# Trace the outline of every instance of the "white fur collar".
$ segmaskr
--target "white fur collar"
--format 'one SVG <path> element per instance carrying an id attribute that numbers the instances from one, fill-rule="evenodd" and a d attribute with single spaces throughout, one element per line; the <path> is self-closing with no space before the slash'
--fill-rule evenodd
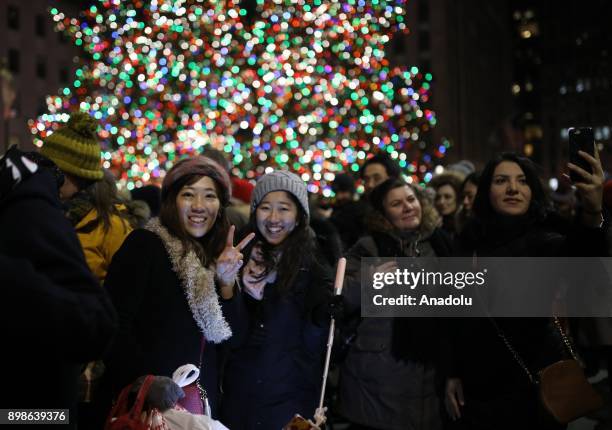
<path id="1" fill-rule="evenodd" d="M 219 343 L 231 337 L 232 333 L 230 328 L 222 313 L 214 282 L 214 271 L 204 267 L 194 251 L 190 250 L 183 258 L 183 247 L 181 241 L 172 235 L 160 222 L 158 218 L 153 218 L 147 224 L 145 228 L 159 236 L 164 244 L 171 261 L 173 269 L 181 281 L 188 303 L 194 318 L 207 340 L 214 343 Z"/>

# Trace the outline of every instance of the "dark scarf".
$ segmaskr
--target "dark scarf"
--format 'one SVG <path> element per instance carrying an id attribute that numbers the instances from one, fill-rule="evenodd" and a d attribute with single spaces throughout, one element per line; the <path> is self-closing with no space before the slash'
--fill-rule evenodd
<path id="1" fill-rule="evenodd" d="M 483 256 L 512 256 L 525 255 L 532 245 L 537 245 L 533 241 L 538 239 L 532 237 L 533 233 L 539 231 L 538 227 L 541 223 L 537 216 L 531 213 L 519 216 L 513 216 L 494 214 L 486 219 L 472 219 L 461 234 L 459 240 L 460 255 L 472 255 L 474 251 Z"/>
<path id="2" fill-rule="evenodd" d="M 439 342 L 440 336 L 438 322 L 435 318 L 426 318 L 395 318 L 393 322 L 391 348 L 392 355 L 398 360 L 425 363 L 432 363 L 440 354 Z M 421 255 L 419 243 L 424 240 L 429 240 L 431 237 L 422 237 L 422 231 L 401 232 L 396 230 L 384 232 L 371 232 L 380 256 L 391 257 L 415 258 Z"/>
<path id="3" fill-rule="evenodd" d="M 428 238 L 422 237 L 422 233 L 419 231 L 402 232 L 394 229 L 393 230 L 381 231 L 372 231 L 370 234 L 374 240 L 380 256 L 389 257 L 417 257 L 420 255 L 419 246 L 419 242 Z"/>

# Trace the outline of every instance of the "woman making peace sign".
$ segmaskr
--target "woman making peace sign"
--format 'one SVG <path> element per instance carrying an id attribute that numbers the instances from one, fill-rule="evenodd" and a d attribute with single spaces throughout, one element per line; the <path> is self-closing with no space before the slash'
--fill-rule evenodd
<path id="1" fill-rule="evenodd" d="M 179 367 L 188 363 L 202 366 L 200 382 L 207 392 L 214 413 L 217 394 L 217 345 L 232 336 L 230 325 L 232 315 L 235 278 L 243 262 L 241 251 L 254 235 L 247 236 L 239 245 L 233 246 L 234 227 L 229 225 L 225 212 L 230 196 L 230 184 L 227 172 L 207 157 L 198 156 L 178 162 L 167 174 L 162 185 L 162 202 L 160 216 L 150 221 L 145 228 L 131 233 L 115 256 L 109 269 L 106 284 L 120 318 L 120 330 L 108 360 L 108 376 L 114 393 L 139 376 L 146 374 L 169 376 Z"/>
<path id="2" fill-rule="evenodd" d="M 256 237 L 245 252 L 245 265 L 241 273 L 242 296 L 247 323 L 236 328 L 236 339 L 232 341 L 233 350 L 224 373 L 224 395 L 222 405 L 222 420 L 231 430 L 275 430 L 284 427 L 296 413 L 309 418 L 315 412 L 321 385 L 323 354 L 331 313 L 337 312 L 338 306 L 332 307 L 331 280 L 328 269 L 321 263 L 316 249 L 314 233 L 309 227 L 309 212 L 306 186 L 300 177 L 287 171 L 275 171 L 260 177 L 253 192 L 249 227 Z"/>

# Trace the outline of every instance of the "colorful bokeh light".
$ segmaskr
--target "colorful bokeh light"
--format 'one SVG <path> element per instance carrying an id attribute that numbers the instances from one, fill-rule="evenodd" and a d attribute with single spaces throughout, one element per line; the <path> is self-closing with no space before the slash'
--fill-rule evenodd
<path id="1" fill-rule="evenodd" d="M 75 110 L 87 111 L 100 121 L 99 137 L 102 143 L 104 165 L 119 175 L 121 184 L 129 188 L 160 179 L 179 157 L 201 151 L 208 145 L 225 151 L 233 162 L 235 175 L 253 179 L 271 168 L 289 169 L 298 173 L 315 193 L 326 190 L 338 171 L 356 171 L 368 155 L 386 150 L 414 180 L 421 181 L 446 152 L 439 144 L 430 149 L 423 137 L 436 123 L 435 113 L 427 108 L 432 76 L 416 67 L 392 67 L 385 57 L 385 47 L 394 33 L 404 31 L 404 1 L 360 0 L 333 1 L 259 0 L 252 17 L 235 1 L 174 0 L 100 0 L 77 18 L 69 18 L 53 7 L 50 12 L 58 30 L 64 32 L 83 50 L 72 84 L 48 99 L 48 112 L 29 123 L 37 145 Z"/>

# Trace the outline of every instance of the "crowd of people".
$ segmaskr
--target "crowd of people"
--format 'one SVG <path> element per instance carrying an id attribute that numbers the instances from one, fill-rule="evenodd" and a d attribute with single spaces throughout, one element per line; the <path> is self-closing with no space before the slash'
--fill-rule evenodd
<path id="1" fill-rule="evenodd" d="M 160 188 L 152 184 L 125 195 L 118 191 L 113 175 L 101 167 L 95 120 L 83 113 L 74 113 L 68 122 L 47 138 L 40 152 L 24 153 L 12 147 L 0 161 L 0 278 L 4 293 L 1 308 L 3 334 L 10 349 L 0 360 L 7 376 L 6 387 L 31 386 L 26 394 L 2 389 L 2 408 L 69 408 L 71 428 L 97 430 L 112 422 L 111 410 L 123 388 L 133 383 L 132 395 L 145 385 L 151 391 L 144 404 L 165 416 L 167 428 L 280 430 L 297 414 L 311 418 L 318 404 L 330 319 L 334 317 L 340 327 L 343 352 L 333 361 L 336 372 L 327 400 L 329 420 L 353 430 L 522 429 L 563 429 L 565 425 L 544 414 L 529 374 L 562 358 L 548 319 L 461 319 L 452 322 L 431 318 L 367 318 L 361 316 L 361 260 L 367 257 L 491 257 L 604 256 L 608 254 L 605 177 L 598 155 L 581 154 L 591 172 L 569 163 L 568 168 L 582 179 L 572 188 L 552 194 L 544 187 L 534 164 L 518 154 L 500 154 L 478 172 L 469 161 L 449 166 L 425 187 L 406 181 L 395 161 L 384 153 L 371 154 L 363 164 L 358 179 L 348 173 L 338 173 L 332 187 L 335 197 L 327 203 L 307 193 L 306 184 L 294 173 L 278 170 L 262 175 L 254 184 L 231 176 L 231 164 L 214 149 L 178 161 L 165 175 Z M 334 266 L 341 255 L 347 258 L 345 289 L 340 299 L 332 293 Z M 177 370 L 188 363 L 196 370 L 194 384 L 180 386 Z M 529 361 L 525 367 L 518 362 L 503 339 L 510 339 Z M 384 263 L 377 271 L 394 271 L 396 263 Z M 604 352 L 602 357 L 612 363 L 612 354 Z M 357 195 L 358 180 L 365 191 Z"/>

